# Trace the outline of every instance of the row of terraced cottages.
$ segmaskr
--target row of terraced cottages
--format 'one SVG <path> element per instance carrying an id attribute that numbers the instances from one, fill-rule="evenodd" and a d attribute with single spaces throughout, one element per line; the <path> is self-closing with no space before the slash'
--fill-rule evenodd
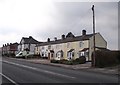
<path id="1" fill-rule="evenodd" d="M 93 34 L 86 34 L 86 30 L 82 30 L 82 35 L 80 36 L 75 36 L 70 32 L 65 36 L 66 35 L 62 35 L 61 38 L 61 39 L 54 38 L 56 39 L 53 41 L 50 40 L 50 38 L 48 38 L 47 42 L 44 42 L 36 45 L 35 48 L 35 54 L 40 55 L 40 57 L 47 57 L 49 59 L 53 59 L 58 60 L 65 59 L 69 60 L 78 58 L 82 56 L 85 56 L 86 57 L 86 61 L 91 61 L 91 57 L 93 50 Z M 103 37 L 102 37 L 100 33 L 95 33 L 95 44 L 96 50 L 102 49 L 106 49 L 107 47 L 107 43 Z"/>
<path id="2" fill-rule="evenodd" d="M 28 38 L 23 37 L 18 45 L 16 42 L 15 44 L 5 45 L 3 45 L 2 50 L 2 54 L 5 55 L 3 54 L 14 53 L 16 55 L 17 53 L 25 51 L 29 51 L 30 54 L 34 54 L 39 56 L 39 57 L 58 60 L 64 59 L 68 59 L 67 60 L 79 58 L 79 57 L 84 56 L 86 57 L 86 61 L 91 61 L 91 57 L 93 50 L 93 34 L 86 34 L 86 30 L 82 30 L 82 35 L 80 36 L 75 36 L 70 32 L 66 35 L 67 36 L 63 35 L 62 34 L 61 39 L 59 39 L 55 38 L 52 42 L 49 37 L 47 41 L 48 42 L 40 42 L 36 40 L 31 36 Z M 100 33 L 95 33 L 95 38 L 96 50 L 105 49 L 107 48 L 107 43 L 103 37 L 102 37 Z"/>
<path id="3" fill-rule="evenodd" d="M 3 47 L 1 47 L 1 54 L 4 56 L 8 56 L 13 55 L 11 56 L 15 55 L 14 56 L 17 54 L 18 50 L 18 45 L 20 45 L 16 42 L 17 43 L 9 43 L 11 44 L 8 43 L 3 45 Z"/>

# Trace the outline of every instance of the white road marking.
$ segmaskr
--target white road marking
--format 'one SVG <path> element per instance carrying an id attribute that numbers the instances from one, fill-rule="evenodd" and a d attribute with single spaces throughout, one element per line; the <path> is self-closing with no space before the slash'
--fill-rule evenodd
<path id="1" fill-rule="evenodd" d="M 46 70 L 40 69 L 33 67 L 21 64 L 11 62 L 4 60 L 2 61 L 9 64 L 11 64 L 22 67 L 27 68 L 38 71 L 51 74 L 54 75 L 65 77 L 70 78 L 74 79 L 72 78 L 77 78 L 75 77 L 66 75 L 54 72 Z"/>
<path id="2" fill-rule="evenodd" d="M 19 85 L 17 83 L 8 77 L 2 73 L 0 73 L 0 75 L 1 75 L 6 78 L 6 79 L 12 83 L 16 84 L 14 85 Z"/>

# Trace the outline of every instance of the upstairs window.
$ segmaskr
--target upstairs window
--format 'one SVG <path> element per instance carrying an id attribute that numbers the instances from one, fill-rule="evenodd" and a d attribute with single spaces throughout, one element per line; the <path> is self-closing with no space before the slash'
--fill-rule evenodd
<path id="1" fill-rule="evenodd" d="M 83 47 L 84 43 L 81 41 L 80 40 L 79 47 Z"/>
<path id="2" fill-rule="evenodd" d="M 44 50 L 44 46 L 43 45 L 42 50 Z"/>
<path id="3" fill-rule="evenodd" d="M 51 45 L 50 46 L 49 44 L 48 49 L 51 49 Z"/>

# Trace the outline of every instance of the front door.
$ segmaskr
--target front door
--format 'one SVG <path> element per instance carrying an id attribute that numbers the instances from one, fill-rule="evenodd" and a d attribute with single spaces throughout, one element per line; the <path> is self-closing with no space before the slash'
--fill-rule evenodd
<path id="1" fill-rule="evenodd" d="M 61 56 L 61 54 L 62 53 L 58 52 L 56 58 L 57 56 L 57 60 L 60 60 Z"/>
<path id="2" fill-rule="evenodd" d="M 48 58 L 50 61 L 50 53 L 48 53 Z"/>
<path id="3" fill-rule="evenodd" d="M 50 59 L 54 59 L 53 58 L 54 53 L 51 53 Z"/>
<path id="4" fill-rule="evenodd" d="M 71 60 L 73 56 L 72 57 L 72 52 L 68 52 L 68 60 Z"/>

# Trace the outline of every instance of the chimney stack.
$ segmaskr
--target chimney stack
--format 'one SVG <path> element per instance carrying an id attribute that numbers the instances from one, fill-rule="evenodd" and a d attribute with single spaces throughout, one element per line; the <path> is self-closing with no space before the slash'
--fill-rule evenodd
<path id="1" fill-rule="evenodd" d="M 65 35 L 63 33 L 62 38 L 63 39 L 65 39 Z"/>
<path id="2" fill-rule="evenodd" d="M 86 30 L 82 30 L 82 35 L 86 35 Z"/>
<path id="3" fill-rule="evenodd" d="M 7 46 L 9 46 L 9 43 L 7 43 Z"/>
<path id="4" fill-rule="evenodd" d="M 29 38 L 32 38 L 32 36 L 29 36 Z"/>
<path id="5" fill-rule="evenodd" d="M 47 41 L 50 42 L 50 38 L 48 38 Z"/>
<path id="6" fill-rule="evenodd" d="M 54 37 L 54 40 L 57 41 L 57 37 Z"/>

